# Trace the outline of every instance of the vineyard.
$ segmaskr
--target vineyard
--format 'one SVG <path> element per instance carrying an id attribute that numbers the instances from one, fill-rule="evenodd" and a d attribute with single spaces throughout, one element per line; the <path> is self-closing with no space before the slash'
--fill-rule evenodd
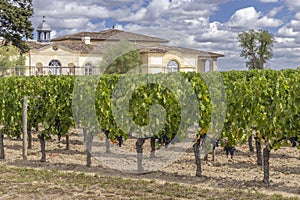
<path id="1" fill-rule="evenodd" d="M 187 151 L 189 148 L 194 155 L 190 159 L 191 165 L 195 165 L 195 176 L 203 179 L 203 168 L 207 167 L 207 154 L 211 153 L 215 161 L 215 152 L 225 149 L 227 154 L 234 158 L 241 153 L 240 148 L 246 146 L 249 152 L 253 151 L 252 138 L 255 142 L 255 165 L 264 167 L 262 176 L 255 179 L 258 185 L 271 185 L 272 165 L 272 153 L 279 151 L 284 155 L 283 149 L 295 151 L 300 145 L 300 69 L 296 70 L 279 70 L 213 72 L 202 74 L 192 72 L 188 73 L 131 75 L 84 76 L 80 77 L 71 76 L 7 77 L 0 79 L 0 122 L 1 126 L 0 139 L 0 160 L 9 159 L 4 147 L 11 146 L 12 138 L 21 138 L 24 131 L 23 112 L 24 97 L 28 98 L 27 121 L 28 151 L 37 147 L 33 145 L 37 138 L 40 144 L 41 158 L 39 159 L 42 163 L 47 161 L 47 143 L 51 143 L 54 138 L 64 138 L 67 150 L 72 148 L 72 139 L 74 130 L 83 130 L 75 133 L 83 138 L 87 166 L 92 166 L 92 156 L 95 140 L 100 137 L 104 138 L 105 146 L 103 152 L 109 155 L 115 142 L 121 148 L 127 148 L 131 145 L 136 154 L 136 168 L 137 172 L 143 173 L 146 159 L 143 160 L 143 154 L 151 153 L 150 157 L 154 158 L 163 148 L 157 149 L 157 145 L 168 147 L 173 143 L 185 142 Z M 296 176 L 299 180 L 299 167 L 295 166 Z M 292 191 L 299 195 L 300 191 Z M 217 162 L 212 161 L 214 167 Z M 249 149 L 245 144 L 249 143 Z"/>

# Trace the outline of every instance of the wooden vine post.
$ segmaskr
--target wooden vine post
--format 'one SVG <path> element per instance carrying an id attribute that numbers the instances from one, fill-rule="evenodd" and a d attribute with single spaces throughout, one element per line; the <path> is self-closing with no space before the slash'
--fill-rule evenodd
<path id="1" fill-rule="evenodd" d="M 2 131 L 2 129 L 0 129 L 0 160 L 4 160 L 5 158 L 4 144 L 4 140 L 2 139 L 4 139 L 4 135 Z"/>
<path id="2" fill-rule="evenodd" d="M 23 120 L 23 155 L 22 153 L 23 157 L 23 160 L 26 161 L 27 159 L 27 147 L 26 143 L 27 139 L 27 113 L 28 101 L 27 103 L 28 99 L 27 96 L 24 96 L 23 101 L 23 108 L 22 112 Z"/>
<path id="3" fill-rule="evenodd" d="M 142 162 L 143 158 L 143 147 L 142 147 L 145 142 L 145 138 L 138 138 L 136 142 L 137 158 L 137 166 L 138 172 L 143 172 L 144 170 Z"/>

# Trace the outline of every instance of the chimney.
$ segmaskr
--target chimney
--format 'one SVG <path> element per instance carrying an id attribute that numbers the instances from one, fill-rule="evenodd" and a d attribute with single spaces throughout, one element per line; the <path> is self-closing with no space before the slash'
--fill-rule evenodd
<path id="1" fill-rule="evenodd" d="M 91 38 L 87 36 L 86 36 L 82 38 L 82 41 L 86 44 L 90 44 L 90 42 Z"/>

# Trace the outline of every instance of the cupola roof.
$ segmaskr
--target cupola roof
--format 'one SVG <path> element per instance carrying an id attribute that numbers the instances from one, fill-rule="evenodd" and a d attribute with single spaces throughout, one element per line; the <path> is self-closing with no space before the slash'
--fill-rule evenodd
<path id="1" fill-rule="evenodd" d="M 45 16 L 43 16 L 43 20 L 38 26 L 37 31 L 51 31 L 51 29 L 50 25 L 45 22 Z"/>

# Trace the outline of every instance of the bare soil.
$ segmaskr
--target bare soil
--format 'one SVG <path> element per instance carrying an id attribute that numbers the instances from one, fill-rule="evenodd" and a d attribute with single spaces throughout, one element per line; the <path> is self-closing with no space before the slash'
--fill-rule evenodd
<path id="1" fill-rule="evenodd" d="M 169 183 L 177 183 L 181 185 L 187 185 L 203 189 L 204 188 L 221 191 L 237 190 L 258 192 L 269 195 L 279 194 L 285 197 L 291 197 L 300 198 L 300 153 L 299 149 L 290 147 L 283 147 L 276 151 L 271 150 L 270 167 L 270 176 L 271 182 L 268 186 L 262 182 L 263 176 L 263 170 L 261 166 L 256 166 L 256 153 L 249 153 L 247 145 L 238 146 L 234 158 L 232 159 L 226 157 L 225 153 L 220 146 L 217 150 L 215 162 L 211 161 L 211 155 L 209 155 L 208 161 L 202 161 L 202 177 L 195 177 L 196 166 L 194 159 L 194 154 L 191 147 L 176 161 L 169 165 L 152 172 L 142 173 L 129 173 L 108 168 L 102 164 L 97 158 L 92 158 L 92 167 L 86 167 L 86 160 L 85 147 L 82 142 L 81 137 L 74 131 L 70 136 L 70 150 L 65 150 L 65 139 L 63 136 L 61 142 L 54 138 L 46 143 L 47 158 L 47 162 L 43 163 L 39 161 L 41 157 L 40 148 L 40 144 L 36 134 L 33 135 L 33 148 L 28 151 L 28 161 L 22 161 L 22 141 L 9 138 L 4 138 L 6 159 L 0 162 L 0 165 L 8 166 L 38 168 L 63 171 L 91 173 L 101 176 L 118 177 L 143 180 L 155 180 L 158 184 Z M 125 142 L 124 148 L 134 149 L 134 145 L 135 141 L 130 140 Z M 145 144 L 145 155 L 150 154 L 148 140 Z M 121 158 L 120 162 L 126 161 Z"/>

